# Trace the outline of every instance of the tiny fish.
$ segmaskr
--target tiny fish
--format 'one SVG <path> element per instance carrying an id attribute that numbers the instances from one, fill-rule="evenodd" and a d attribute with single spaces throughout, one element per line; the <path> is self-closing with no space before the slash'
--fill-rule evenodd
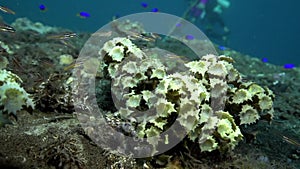
<path id="1" fill-rule="evenodd" d="M 284 67 L 286 69 L 291 69 L 295 68 L 295 65 L 293 64 L 285 64 Z"/>
<path id="2" fill-rule="evenodd" d="M 52 68 L 55 66 L 53 62 L 54 61 L 52 61 L 49 59 L 41 59 L 40 61 L 39 59 L 39 64 L 43 66 L 43 67 Z"/>
<path id="3" fill-rule="evenodd" d="M 46 12 L 47 8 L 45 5 L 41 4 L 39 7 L 40 10 L 44 12 L 45 10 Z"/>
<path id="4" fill-rule="evenodd" d="M 149 42 L 155 42 L 157 38 L 158 39 L 162 38 L 158 35 L 153 33 L 145 34 L 143 33 L 141 34 L 133 32 L 130 32 L 129 37 L 130 39 L 135 40 L 139 40 Z"/>
<path id="5" fill-rule="evenodd" d="M 67 47 L 69 47 L 75 49 L 76 49 L 76 47 L 68 42 L 67 39 L 63 39 L 59 40 L 59 42 Z"/>
<path id="6" fill-rule="evenodd" d="M 158 8 L 154 8 L 150 11 L 153 12 L 158 12 L 159 11 Z"/>
<path id="7" fill-rule="evenodd" d="M 154 42 L 155 40 L 153 38 L 149 37 L 145 36 L 147 35 L 139 34 L 134 32 L 130 32 L 129 36 L 128 37 L 129 39 L 134 40 L 140 40 L 150 42 Z"/>
<path id="8" fill-rule="evenodd" d="M 147 8 L 148 6 L 148 4 L 144 2 L 142 2 L 141 5 L 143 8 Z"/>
<path id="9" fill-rule="evenodd" d="M 183 25 L 181 23 L 177 23 L 176 26 L 177 27 L 181 27 Z"/>
<path id="10" fill-rule="evenodd" d="M 219 50 L 223 51 L 227 49 L 226 48 L 225 46 L 219 46 L 219 48 L 218 46 Z"/>
<path id="11" fill-rule="evenodd" d="M 268 58 L 262 58 L 261 61 L 265 63 L 269 62 L 268 61 Z"/>
<path id="12" fill-rule="evenodd" d="M 6 13 L 15 15 L 15 12 L 12 10 L 4 6 L 0 6 L 0 9 L 1 11 Z"/>
<path id="13" fill-rule="evenodd" d="M 90 14 L 87 12 L 81 11 L 83 12 L 78 13 L 77 16 L 79 16 L 79 17 L 84 19 L 90 17 Z"/>
<path id="14" fill-rule="evenodd" d="M 158 34 L 154 33 L 150 33 L 150 36 L 155 39 L 161 39 L 161 36 Z"/>
<path id="15" fill-rule="evenodd" d="M 193 40 L 194 38 L 195 37 L 191 35 L 187 35 L 184 37 L 188 40 Z"/>
<path id="16" fill-rule="evenodd" d="M 106 37 L 110 37 L 112 35 L 112 31 L 103 32 L 105 31 L 101 32 L 96 32 L 91 35 L 93 36 Z"/>
<path id="17" fill-rule="evenodd" d="M 296 146 L 300 147 L 300 143 L 295 140 L 283 135 L 282 134 L 282 139 L 288 143 Z"/>
<path id="18" fill-rule="evenodd" d="M 78 63 L 74 62 L 69 65 L 63 68 L 65 72 L 66 71 L 67 71 L 81 66 L 82 64 L 83 63 Z"/>
<path id="19" fill-rule="evenodd" d="M 2 23 L 0 25 L 0 31 L 4 32 L 8 32 L 13 33 L 16 31 L 14 28 L 9 25 Z"/>
<path id="20" fill-rule="evenodd" d="M 65 33 L 53 35 L 50 35 L 45 38 L 50 39 L 64 40 L 76 37 L 77 35 L 77 34 L 72 32 L 69 32 Z"/>

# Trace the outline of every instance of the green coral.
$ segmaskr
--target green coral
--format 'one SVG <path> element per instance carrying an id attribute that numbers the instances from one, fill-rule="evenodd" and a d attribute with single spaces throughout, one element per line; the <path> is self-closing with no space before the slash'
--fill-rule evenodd
<path id="1" fill-rule="evenodd" d="M 146 54 L 129 40 L 125 38 L 116 38 L 106 42 L 100 52 L 101 68 L 113 82 L 112 87 L 112 91 L 116 101 L 120 103 L 116 113 L 119 117 L 121 121 L 129 121 L 135 128 L 137 132 L 137 136 L 141 138 L 149 138 L 148 142 L 153 145 L 154 149 L 158 144 L 158 140 L 152 137 L 160 134 L 169 128 L 174 121 L 174 117 L 177 117 L 178 122 L 188 133 L 187 139 L 195 143 L 199 144 L 201 151 L 209 151 L 217 150 L 224 151 L 231 150 L 242 140 L 243 136 L 240 130 L 239 126 L 245 124 L 247 125 L 256 122 L 262 114 L 269 114 L 272 118 L 274 94 L 268 89 L 251 82 L 243 82 L 239 73 L 233 66 L 233 59 L 226 56 L 221 56 L 209 55 L 203 56 L 200 60 L 188 62 L 183 65 L 186 71 L 174 72 L 170 72 L 166 58 L 161 59 Z M 155 110 L 154 113 L 142 113 L 146 110 Z M 167 138 L 165 144 L 169 143 Z"/>

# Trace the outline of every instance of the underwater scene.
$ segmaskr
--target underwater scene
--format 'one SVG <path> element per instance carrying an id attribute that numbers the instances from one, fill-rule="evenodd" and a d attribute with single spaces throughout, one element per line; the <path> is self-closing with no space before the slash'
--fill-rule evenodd
<path id="1" fill-rule="evenodd" d="M 300 52 L 299 47 L 300 13 L 299 9 L 300 1 L 258 0 L 247 1 L 229 0 L 132 0 L 125 1 L 115 0 L 108 1 L 75 0 L 2 0 L 0 4 L 0 169 L 182 169 L 300 169 Z"/>

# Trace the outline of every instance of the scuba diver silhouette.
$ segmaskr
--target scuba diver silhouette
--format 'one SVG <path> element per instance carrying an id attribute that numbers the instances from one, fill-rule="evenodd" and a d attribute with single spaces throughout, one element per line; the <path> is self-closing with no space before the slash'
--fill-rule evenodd
<path id="1" fill-rule="evenodd" d="M 227 44 L 228 40 L 228 36 L 230 32 L 229 28 L 226 26 L 222 17 L 223 10 L 229 7 L 231 5 L 230 4 L 229 0 L 192 0 L 192 1 L 189 8 L 184 15 L 183 18 L 195 24 L 200 23 L 200 27 L 203 27 L 204 31 L 208 37 L 216 40 L 220 40 L 226 44 Z"/>

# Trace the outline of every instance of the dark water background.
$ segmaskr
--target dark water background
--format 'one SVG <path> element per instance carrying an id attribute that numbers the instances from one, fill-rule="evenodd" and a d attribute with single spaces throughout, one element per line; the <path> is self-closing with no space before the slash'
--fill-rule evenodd
<path id="1" fill-rule="evenodd" d="M 229 43 L 229 47 L 242 52 L 248 54 L 261 58 L 266 57 L 272 63 L 280 65 L 292 63 L 300 67 L 300 0 L 231 0 L 231 6 L 224 12 L 223 16 L 227 26 L 231 29 L 231 33 Z M 7 6 L 16 11 L 16 15 L 12 16 L 7 14 L 1 13 L 5 21 L 9 23 L 20 17 L 27 17 L 34 22 L 38 21 L 48 25 L 68 28 L 77 31 L 84 31 L 93 32 L 97 30 L 107 23 L 111 21 L 112 17 L 116 15 L 122 16 L 139 12 L 149 12 L 153 8 L 158 8 L 160 12 L 163 12 L 181 16 L 188 7 L 188 0 L 2 0 L 0 5 Z M 89 18 L 83 19 L 75 15 L 81 11 L 89 12 L 91 16 Z M 39 10 L 39 4 L 44 4 L 48 9 L 45 13 Z M 148 7 L 144 9 L 141 5 L 141 1 L 148 3 Z"/>

